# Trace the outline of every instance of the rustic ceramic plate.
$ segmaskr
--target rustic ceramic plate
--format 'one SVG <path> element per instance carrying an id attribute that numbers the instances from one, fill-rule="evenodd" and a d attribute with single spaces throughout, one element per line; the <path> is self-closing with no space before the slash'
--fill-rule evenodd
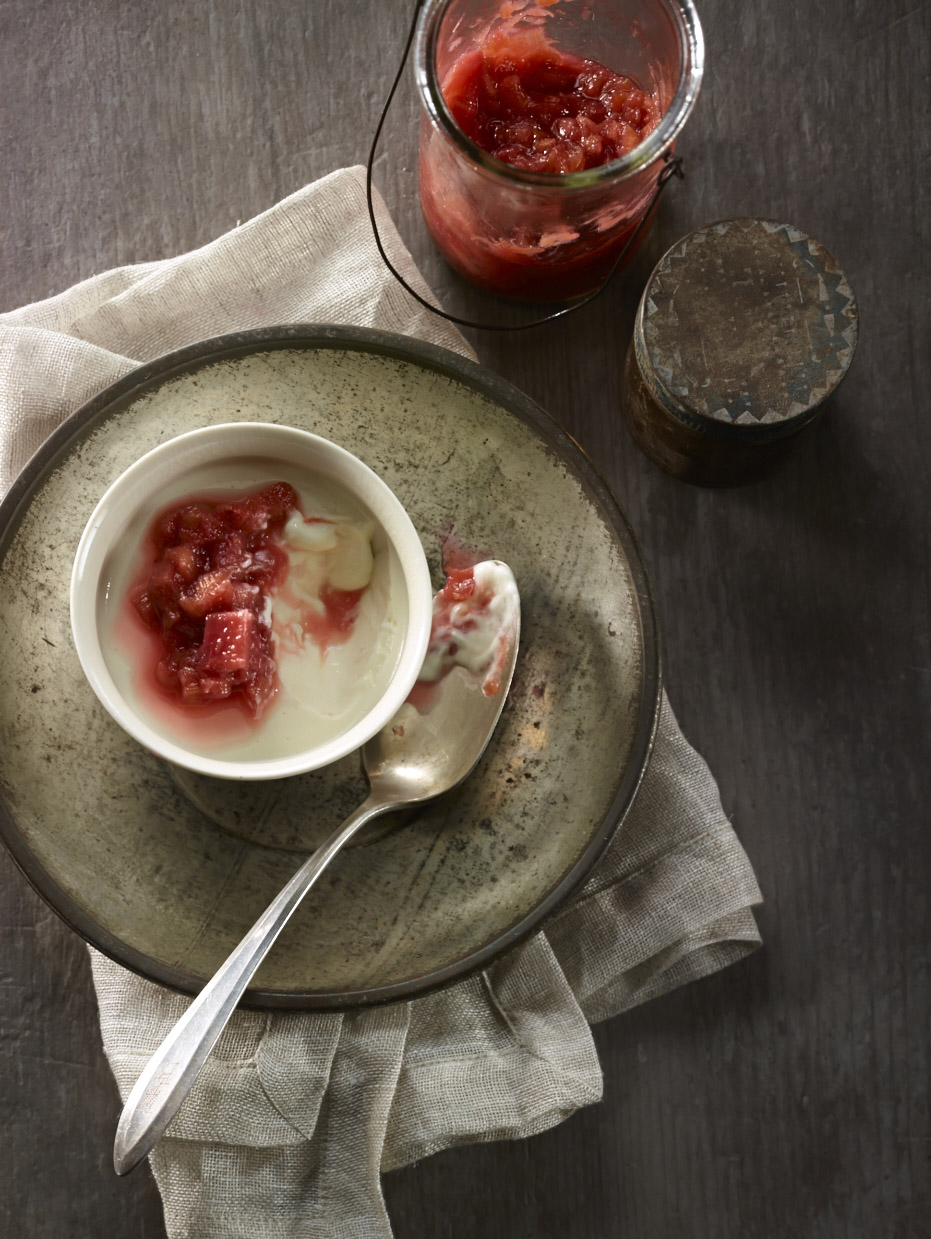
<path id="1" fill-rule="evenodd" d="M 21 868 L 50 905 L 91 944 L 155 981 L 190 992 L 198 990 L 305 856 L 365 797 L 365 782 L 355 755 L 323 771 L 271 783 L 237 784 L 178 771 L 141 748 L 110 719 L 85 681 L 69 636 L 68 585 L 75 548 L 88 516 L 107 485 L 142 453 L 182 431 L 219 421 L 268 420 L 305 428 L 333 440 L 364 459 L 397 493 L 420 533 L 438 587 L 443 546 L 462 544 L 510 563 L 522 594 L 521 656 L 505 715 L 479 767 L 462 788 L 402 821 L 387 822 L 336 860 L 301 906 L 258 974 L 246 1002 L 255 1007 L 338 1009 L 412 996 L 480 968 L 539 926 L 592 869 L 632 802 L 652 742 L 659 694 L 658 644 L 649 589 L 634 540 L 619 506 L 582 453 L 544 412 L 508 384 L 453 354 L 409 339 L 361 329 L 310 326 L 255 331 L 200 343 L 136 370 L 95 398 L 65 423 L 22 474 L 0 509 L 0 832 Z"/>

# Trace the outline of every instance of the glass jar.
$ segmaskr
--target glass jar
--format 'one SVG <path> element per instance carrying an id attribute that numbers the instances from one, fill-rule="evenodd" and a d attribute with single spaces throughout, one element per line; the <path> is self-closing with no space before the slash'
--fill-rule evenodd
<path id="1" fill-rule="evenodd" d="M 426 0 L 417 26 L 415 71 L 422 107 L 419 165 L 420 200 L 426 225 L 443 256 L 460 273 L 479 286 L 495 293 L 537 301 L 564 300 L 583 295 L 600 286 L 651 204 L 662 163 L 692 110 L 702 78 L 704 53 L 701 27 L 691 0 L 452 0 Z M 483 49 L 517 37 L 516 47 L 533 31 L 560 55 L 592 61 L 630 79 L 652 96 L 660 112 L 659 123 L 628 153 L 599 166 L 560 173 L 532 171 L 514 167 L 482 149 L 456 123 L 444 92 L 456 70 Z"/>

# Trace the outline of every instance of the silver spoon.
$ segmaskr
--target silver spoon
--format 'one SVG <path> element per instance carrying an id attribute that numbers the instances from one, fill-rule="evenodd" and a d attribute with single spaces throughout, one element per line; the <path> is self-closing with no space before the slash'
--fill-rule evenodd
<path id="1" fill-rule="evenodd" d="M 287 921 L 331 859 L 365 824 L 380 814 L 425 802 L 459 785 L 473 769 L 488 744 L 501 713 L 514 670 L 519 636 L 519 616 L 515 616 L 515 624 L 497 694 L 485 696 L 480 676 L 457 667 L 437 683 L 429 710 L 423 714 L 406 702 L 390 723 L 363 747 L 363 761 L 370 788 L 369 795 L 328 840 L 301 866 L 202 990 L 147 1063 L 124 1105 L 114 1141 L 114 1167 L 119 1176 L 133 1169 L 154 1147 L 187 1095 L 248 984 Z"/>

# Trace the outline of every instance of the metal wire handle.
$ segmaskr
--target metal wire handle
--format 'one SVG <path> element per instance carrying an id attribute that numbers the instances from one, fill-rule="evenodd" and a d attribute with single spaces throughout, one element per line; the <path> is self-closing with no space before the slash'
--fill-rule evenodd
<path id="1" fill-rule="evenodd" d="M 391 262 L 385 250 L 379 231 L 374 211 L 372 185 L 373 166 L 378 143 L 392 102 L 408 59 L 416 31 L 419 16 L 424 0 L 416 0 L 414 13 L 398 69 L 381 112 L 370 149 L 366 166 L 366 192 L 368 213 L 376 245 L 383 261 L 390 272 L 406 291 L 425 309 L 457 325 L 489 331 L 513 331 L 529 329 L 558 319 L 589 305 L 606 288 L 637 238 L 666 185 L 672 177 L 684 178 L 681 157 L 673 155 L 671 146 L 662 156 L 663 166 L 658 175 L 655 188 L 644 213 L 600 285 L 582 298 L 538 318 L 519 324 L 496 324 L 466 319 L 447 312 L 429 302 L 410 285 Z"/>

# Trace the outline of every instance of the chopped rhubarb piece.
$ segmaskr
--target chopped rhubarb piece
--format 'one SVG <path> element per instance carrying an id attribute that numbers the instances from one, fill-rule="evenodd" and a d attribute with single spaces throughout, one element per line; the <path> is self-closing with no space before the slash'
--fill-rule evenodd
<path id="1" fill-rule="evenodd" d="M 284 522 L 297 505 L 296 491 L 288 484 L 281 481 L 268 486 L 256 497 L 251 502 L 264 508 L 266 515 L 266 520 L 270 523 L 277 523 Z"/>
<path id="2" fill-rule="evenodd" d="M 259 718 L 276 691 L 276 681 L 277 671 L 275 662 L 269 656 L 259 653 L 253 660 L 249 673 L 249 679 L 242 687 L 243 696 L 254 717 Z"/>
<path id="3" fill-rule="evenodd" d="M 244 502 L 228 506 L 223 513 L 233 524 L 237 528 L 248 534 L 253 534 L 261 532 L 267 527 L 268 521 L 267 512 L 263 507 Z"/>
<path id="4" fill-rule="evenodd" d="M 192 582 L 198 575 L 199 567 L 195 551 L 191 546 L 184 544 L 168 548 L 165 553 L 165 560 L 169 562 L 182 580 L 188 583 Z"/>
<path id="5" fill-rule="evenodd" d="M 198 688 L 201 700 L 221 700 L 229 697 L 236 686 L 226 676 L 212 676 L 201 674 L 198 680 Z"/>
<path id="6" fill-rule="evenodd" d="M 259 610 L 262 605 L 261 588 L 257 585 L 242 581 L 232 581 L 230 592 L 230 609 L 234 610 L 241 609 Z"/>
<path id="7" fill-rule="evenodd" d="M 190 589 L 180 596 L 178 600 L 180 606 L 188 616 L 203 618 L 216 611 L 230 608 L 233 600 L 233 584 L 228 569 L 217 569 L 199 576 Z"/>
<path id="8" fill-rule="evenodd" d="M 155 567 L 152 572 L 147 585 L 147 593 L 153 606 L 174 613 L 178 612 L 176 605 L 179 586 L 184 586 L 184 581 L 179 576 L 169 558 L 163 558 Z"/>
<path id="9" fill-rule="evenodd" d="M 147 590 L 143 588 L 133 592 L 130 599 L 143 621 L 150 627 L 157 627 L 160 622 Z"/>
<path id="10" fill-rule="evenodd" d="M 472 567 L 463 569 L 454 569 L 448 572 L 447 580 L 442 592 L 445 598 L 451 601 L 463 601 L 471 596 L 475 589 L 475 581 Z"/>
<path id="11" fill-rule="evenodd" d="M 182 510 L 177 526 L 177 538 L 181 543 L 196 546 L 204 546 L 222 536 L 225 531 L 221 518 L 205 504 L 191 504 Z"/>
<path id="12" fill-rule="evenodd" d="M 203 639 L 198 660 L 200 666 L 206 673 L 227 676 L 248 671 L 251 663 L 256 626 L 256 616 L 250 609 L 225 612 L 214 612 L 206 616 Z"/>
<path id="13" fill-rule="evenodd" d="M 212 544 L 210 548 L 210 567 L 214 569 L 247 570 L 251 563 L 251 555 L 246 549 L 245 541 L 243 535 L 237 532 L 231 532 L 223 539 Z"/>

